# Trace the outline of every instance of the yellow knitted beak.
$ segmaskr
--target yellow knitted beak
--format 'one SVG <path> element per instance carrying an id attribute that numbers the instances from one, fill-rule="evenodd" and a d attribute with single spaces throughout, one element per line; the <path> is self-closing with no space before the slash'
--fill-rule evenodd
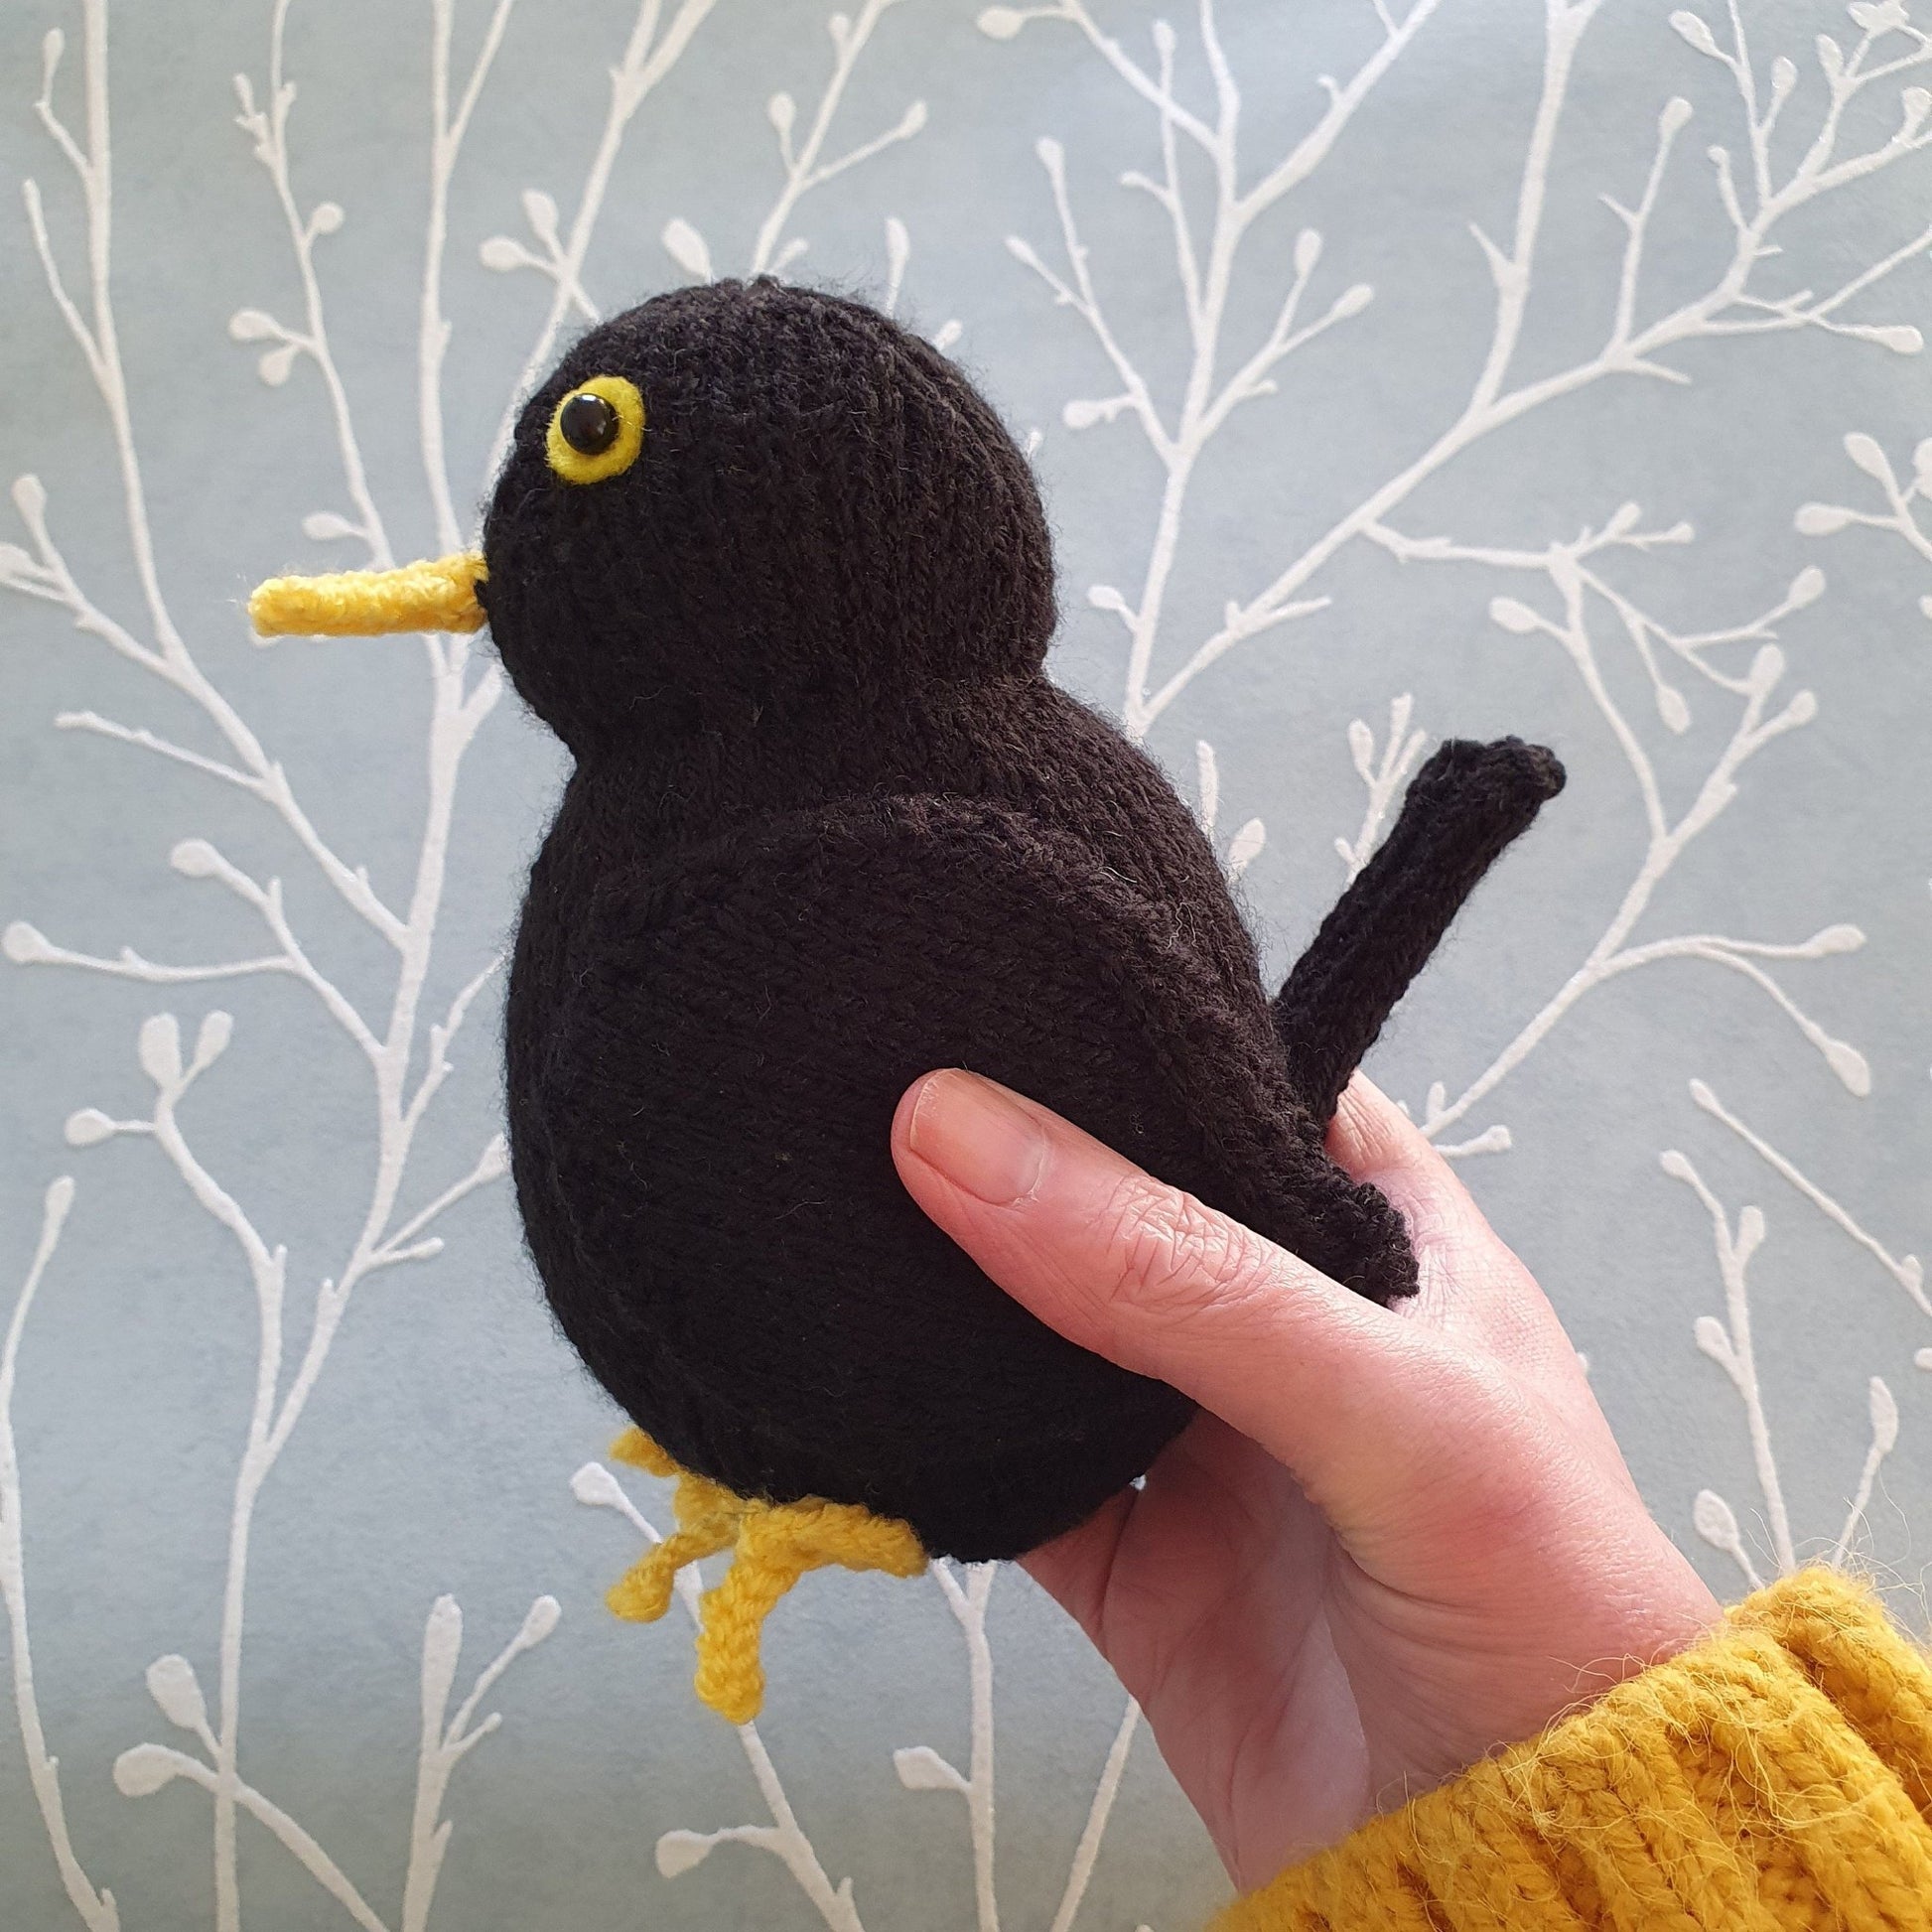
<path id="1" fill-rule="evenodd" d="M 264 581 L 249 598 L 249 615 L 258 635 L 364 635 L 412 631 L 468 632 L 480 629 L 486 620 L 476 589 L 487 576 L 482 553 L 470 551 L 381 571 L 356 571 L 308 577 L 282 577 Z"/>

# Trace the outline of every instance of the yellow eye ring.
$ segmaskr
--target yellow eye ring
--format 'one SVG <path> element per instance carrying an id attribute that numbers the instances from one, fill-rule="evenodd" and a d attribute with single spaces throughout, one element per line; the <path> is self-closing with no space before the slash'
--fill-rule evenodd
<path id="1" fill-rule="evenodd" d="M 602 482 L 630 468 L 641 452 L 645 418 L 643 398 L 635 385 L 621 376 L 598 375 L 574 387 L 554 411 L 546 434 L 546 457 L 552 472 L 565 482 L 582 484 Z"/>

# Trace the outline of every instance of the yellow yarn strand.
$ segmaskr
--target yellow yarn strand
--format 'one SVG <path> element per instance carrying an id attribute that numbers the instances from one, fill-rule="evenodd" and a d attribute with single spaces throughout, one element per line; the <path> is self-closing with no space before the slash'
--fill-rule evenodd
<path id="1" fill-rule="evenodd" d="M 472 632 L 482 628 L 486 617 L 475 593 L 487 574 L 481 552 L 463 552 L 390 570 L 274 578 L 262 583 L 249 598 L 249 616 L 258 635 L 363 635 L 413 631 Z"/>
<path id="2" fill-rule="evenodd" d="M 1213 1932 L 1578 1932 L 1585 1926 L 1725 1932 L 1833 1927 L 1849 1932 L 1932 1932 L 1932 1657 L 1901 1635 L 1864 1585 L 1827 1570 L 1808 1570 L 1775 1583 L 1729 1612 L 1723 1628 L 1692 1648 L 1621 1683 L 1529 1741 L 1480 1761 L 1452 1782 L 1369 1821 L 1342 1843 L 1293 1866 L 1217 1918 Z"/>
<path id="3" fill-rule="evenodd" d="M 608 1452 L 613 1459 L 644 1470 L 651 1475 L 663 1478 L 674 1478 L 684 1473 L 680 1466 L 640 1430 L 633 1426 L 626 1429 L 614 1441 Z"/>
<path id="4" fill-rule="evenodd" d="M 878 1570 L 903 1579 L 923 1572 L 927 1557 L 907 1524 L 878 1517 L 858 1506 L 813 1500 L 787 1505 L 752 1504 L 741 1523 L 734 1560 L 723 1581 L 704 1596 L 695 1685 L 699 1700 L 737 1725 L 751 1721 L 761 1707 L 764 1685 L 760 1649 L 761 1626 L 771 1609 L 808 1570 L 835 1564 L 854 1571 Z"/>
<path id="5" fill-rule="evenodd" d="M 611 1447 L 612 1458 L 678 1481 L 673 1506 L 679 1529 L 644 1555 L 606 1596 L 611 1611 L 626 1620 L 656 1621 L 669 1606 L 676 1575 L 685 1565 L 730 1548 L 734 1553 L 725 1578 L 702 1598 L 695 1686 L 699 1700 L 734 1724 L 750 1722 L 761 1708 L 764 1685 L 760 1654 L 761 1626 L 775 1604 L 808 1571 L 832 1565 L 907 1578 L 925 1570 L 927 1558 L 910 1526 L 852 1505 L 813 1498 L 786 1505 L 744 1499 L 708 1479 L 683 1470 L 643 1433 L 631 1428 Z"/>
<path id="6" fill-rule="evenodd" d="M 627 1620 L 656 1621 L 668 1608 L 677 1573 L 686 1565 L 734 1546 L 739 1537 L 743 1506 L 732 1493 L 704 1479 L 686 1474 L 678 1483 L 673 1506 L 679 1527 L 675 1533 L 647 1552 L 607 1594 L 607 1604 L 615 1614 Z"/>

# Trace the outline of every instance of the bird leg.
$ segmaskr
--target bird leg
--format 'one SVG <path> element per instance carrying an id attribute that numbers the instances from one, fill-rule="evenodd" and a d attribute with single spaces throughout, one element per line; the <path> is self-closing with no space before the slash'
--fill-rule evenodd
<path id="1" fill-rule="evenodd" d="M 736 1725 L 751 1721 L 760 1710 L 764 1685 L 760 1656 L 761 1624 L 780 1598 L 810 1570 L 832 1565 L 910 1578 L 926 1569 L 926 1555 L 908 1524 L 875 1515 L 861 1506 L 809 1498 L 783 1505 L 744 1498 L 680 1467 L 641 1432 L 631 1428 L 612 1447 L 612 1457 L 678 1481 L 673 1505 L 679 1527 L 674 1534 L 649 1550 L 610 1591 L 607 1600 L 614 1613 L 630 1620 L 655 1621 L 667 1609 L 677 1572 L 687 1564 L 730 1548 L 734 1554 L 726 1575 L 702 1599 L 695 1685 L 699 1700 Z"/>
<path id="2" fill-rule="evenodd" d="M 686 1565 L 735 1545 L 747 1505 L 731 1491 L 682 1469 L 649 1439 L 633 1427 L 612 1445 L 612 1456 L 661 1477 L 676 1477 L 673 1507 L 678 1526 L 674 1534 L 652 1547 L 607 1593 L 607 1604 L 615 1614 L 627 1620 L 656 1621 L 668 1608 L 677 1573 Z"/>
<path id="3" fill-rule="evenodd" d="M 877 1570 L 901 1578 L 922 1574 L 928 1559 L 908 1524 L 876 1516 L 860 1506 L 810 1499 L 787 1505 L 751 1504 L 742 1520 L 735 1555 L 726 1576 L 703 1599 L 695 1686 L 700 1700 L 735 1724 L 749 1722 L 760 1709 L 764 1685 L 759 1644 L 763 1620 L 781 1596 L 809 1570 L 835 1564 L 854 1571 Z"/>
<path id="4" fill-rule="evenodd" d="M 1412 780 L 1396 825 L 1327 916 L 1274 1001 L 1274 1019 L 1294 1085 L 1320 1126 L 1331 1120 L 1340 1091 L 1476 884 L 1503 850 L 1530 825 L 1541 805 L 1563 788 L 1564 769 L 1551 752 L 1512 738 L 1489 744 L 1447 740 Z"/>

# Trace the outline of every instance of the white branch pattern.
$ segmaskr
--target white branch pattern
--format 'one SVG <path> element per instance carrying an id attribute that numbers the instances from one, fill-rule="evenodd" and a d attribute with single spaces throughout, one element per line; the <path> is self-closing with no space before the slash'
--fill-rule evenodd
<path id="1" fill-rule="evenodd" d="M 1700 1315 L 1693 1326 L 1697 1347 L 1723 1370 L 1740 1399 L 1762 1501 L 1766 1539 L 1775 1575 L 1790 1574 L 1801 1562 L 1775 1449 L 1752 1331 L 1748 1270 L 1766 1238 L 1766 1218 L 1754 1204 L 1740 1210 L 1735 1225 L 1687 1156 L 1672 1149 L 1662 1156 L 1663 1172 L 1691 1187 L 1711 1217 L 1726 1311 L 1724 1318 Z M 1882 1463 L 1897 1446 L 1901 1419 L 1895 1396 L 1882 1377 L 1872 1375 L 1867 1384 L 1868 1446 L 1844 1523 L 1826 1560 L 1844 1565 L 1862 1528 Z M 1728 1500 L 1707 1487 L 1696 1496 L 1692 1521 L 1704 1540 L 1732 1558 L 1749 1587 L 1760 1587 L 1764 1577 Z"/>
<path id="2" fill-rule="evenodd" d="M 1755 591 L 1717 600 L 1676 505 L 1649 518 L 1615 483 L 1548 525 L 1428 487 L 1475 471 L 1472 459 L 1593 388 L 1726 380 L 1758 338 L 1804 337 L 1812 353 L 1913 356 L 1924 346 L 1898 293 L 1932 230 L 1917 213 L 1853 259 L 1819 243 L 1817 213 L 1872 206 L 1932 145 L 1932 38 L 1898 0 L 1856 0 L 1852 35 L 1770 55 L 1743 0 L 1652 22 L 1661 53 L 1723 92 L 1724 130 L 1661 79 L 1598 213 L 1609 242 L 1585 351 L 1542 357 L 1534 341 L 1569 204 L 1552 191 L 1604 0 L 1545 0 L 1520 153 L 1493 233 L 1471 224 L 1484 317 L 1449 409 L 1415 425 L 1408 450 L 1287 540 L 1263 531 L 1262 566 L 1197 607 L 1189 579 L 1214 567 L 1205 490 L 1248 429 L 1296 408 L 1301 384 L 1324 381 L 1412 292 L 1330 214 L 1299 218 L 1312 185 L 1372 140 L 1390 80 L 1458 28 L 1442 0 L 1369 0 L 1353 60 L 1317 76 L 1287 132 L 1257 153 L 1261 77 L 1238 72 L 1231 0 L 1200 0 L 1131 37 L 1101 0 L 967 8 L 994 43 L 1058 36 L 1125 112 L 1127 205 L 1151 215 L 1159 246 L 1112 260 L 1086 147 L 1113 131 L 987 121 L 1026 163 L 1048 240 L 1007 237 L 1014 287 L 1056 314 L 1092 365 L 1076 390 L 1038 411 L 1071 435 L 1123 439 L 1150 481 L 1119 582 L 1077 588 L 1117 643 L 1121 720 L 1145 741 L 1207 690 L 1231 652 L 1322 636 L 1361 592 L 1343 557 L 1394 575 L 1426 571 L 1486 615 L 1502 647 L 1542 651 L 1576 697 L 1639 836 L 1585 954 L 1527 1000 L 1480 1071 L 1431 1081 L 1423 1129 L 1451 1157 L 1508 1150 L 1511 1129 L 1489 1113 L 1498 1092 L 1595 990 L 1652 967 L 1720 968 L 1840 1105 L 1862 1100 L 1891 1072 L 1820 963 L 1868 943 L 1846 905 L 1809 937 L 1722 914 L 1673 912 L 1751 790 L 1790 780 L 1818 701 L 1792 677 L 1820 569 L 1764 564 Z M 29 905 L 0 932 L 0 954 L 21 965 L 157 988 L 265 981 L 366 1083 L 372 1129 L 366 1186 L 328 1257 L 334 1272 L 297 1287 L 288 1204 L 229 1174 L 196 1089 L 267 1055 L 223 1011 L 154 1013 L 139 1028 L 143 1099 L 72 1108 L 65 1137 L 78 1151 L 126 1137 L 216 1227 L 253 1311 L 253 1378 L 228 1506 L 218 1622 L 196 1666 L 170 1653 L 146 1669 L 176 1742 L 137 1742 L 118 1752 L 112 1781 L 138 1799 L 175 1782 L 207 1792 L 214 1932 L 242 1932 L 244 1816 L 361 1932 L 428 1932 L 451 1840 L 455 1770 L 499 1720 L 482 1712 L 510 1668 L 558 1627 L 557 1602 L 540 1596 L 458 1698 L 464 1616 L 438 1594 L 424 1626 L 418 1671 L 420 1728 L 399 1895 L 268 1794 L 282 1788 L 243 1725 L 258 1509 L 327 1370 L 356 1289 L 442 1253 L 463 1202 L 503 1176 L 502 1137 L 466 1128 L 447 1167 L 418 1160 L 419 1135 L 445 1119 L 453 1049 L 492 991 L 500 960 L 452 961 L 439 948 L 461 778 L 502 677 L 461 636 L 423 636 L 424 726 L 378 775 L 422 760 L 406 874 L 344 848 L 335 810 L 216 678 L 217 613 L 196 619 L 158 540 L 116 302 L 109 0 L 65 0 L 79 28 L 45 39 L 28 110 L 70 192 L 22 181 L 24 235 L 109 443 L 131 593 L 113 588 L 77 536 L 100 506 L 14 479 L 0 584 L 118 660 L 102 709 L 76 700 L 55 726 L 259 820 L 274 845 L 182 838 L 169 855 L 179 879 L 220 888 L 249 936 L 207 946 L 97 940 Z M 397 561 L 393 531 L 472 541 L 476 483 L 454 394 L 465 175 L 541 0 L 424 0 L 406 11 L 427 58 L 421 251 L 410 263 L 413 471 L 396 488 L 370 440 L 366 366 L 337 350 L 334 243 L 352 211 L 316 197 L 296 142 L 295 0 L 262 0 L 266 64 L 234 78 L 237 174 L 289 249 L 281 283 L 232 313 L 279 433 L 312 404 L 328 467 L 302 533 L 366 565 Z M 832 198 L 867 196 L 886 307 L 915 293 L 911 238 L 945 210 L 879 207 L 883 184 L 930 147 L 924 90 L 871 105 L 862 75 L 960 25 L 931 0 L 863 0 L 828 20 L 802 86 L 761 85 L 742 104 L 775 138 L 717 258 L 689 219 L 660 207 L 649 229 L 683 276 L 787 274 Z M 485 480 L 567 333 L 598 316 L 606 219 L 650 119 L 721 52 L 714 0 L 639 0 L 613 27 L 572 194 L 517 180 L 522 226 L 476 243 L 509 303 L 531 299 L 492 397 Z M 1691 1338 L 1736 1396 L 1758 1489 L 1745 1520 L 1715 1488 L 1692 1508 L 1696 1531 L 1749 1586 L 1814 1554 L 1854 1562 L 1914 1416 L 1888 1361 L 1867 1377 L 1843 1512 L 1820 1532 L 1794 1520 L 1752 1300 L 1767 1224 L 1757 1206 L 1730 1208 L 1675 1149 L 1662 1162 L 1710 1218 L 1724 1312 L 1695 1319 Z M 15 1714 L 34 1804 L 64 1895 L 86 1932 L 120 1932 L 121 1908 L 74 1845 L 28 1623 L 25 1478 L 14 1434 L 29 1315 L 43 1291 L 74 1196 L 64 1177 L 47 1190 L 39 1240 L 0 1344 L 0 1567 Z M 959 1635 L 969 1745 L 963 1770 L 923 1743 L 894 1753 L 904 1791 L 947 1794 L 970 1852 L 976 1932 L 997 1932 L 994 1571 L 938 1564 L 933 1583 Z M 1879 544 L 1913 574 L 1917 612 L 1932 620 L 1932 441 L 1855 429 L 1824 454 L 1856 474 L 1779 510 L 1778 540 Z M 726 1844 L 769 1855 L 830 1932 L 864 1932 L 853 1878 L 810 1832 L 756 1725 L 736 1732 L 759 1807 L 755 1822 L 658 1832 L 655 1870 L 667 1881 Z M 1870 1287 L 1906 1322 L 1932 1318 L 1919 1259 L 1869 1232 L 1888 1212 L 1693 1080 L 1694 1118 L 1760 1165 L 1876 1268 Z M 1410 693 L 1353 699 L 1312 741 L 1362 787 L 1323 832 L 1352 881 L 1373 854 L 1431 736 Z M 1188 719 L 1196 812 L 1232 885 L 1294 864 L 1257 814 L 1213 725 Z M 1076 1932 L 1138 1734 L 1130 1701 L 1085 1807 L 1048 1932 Z M 1701 220 L 1717 234 L 1701 277 L 1665 301 L 1664 237 Z M 657 1532 L 607 1468 L 587 1463 L 572 1481 L 578 1501 Z M 1152 343 L 1124 293 L 1153 270 L 1170 341 Z M 381 969 L 351 981 L 336 969 L 343 929 Z"/>
<path id="3" fill-rule="evenodd" d="M 14 1399 L 26 1322 L 74 1201 L 72 1178 L 61 1175 L 46 1189 L 39 1240 L 0 1344 L 0 1599 L 8 1624 L 14 1704 L 30 1781 L 66 1894 L 88 1932 L 119 1932 L 120 1918 L 112 1893 L 91 1883 L 72 1846 L 62 1797 L 58 1760 L 49 1752 L 35 1684 L 28 1632 L 22 1479 L 13 1422 Z"/>
<path id="4" fill-rule="evenodd" d="M 256 881 L 204 838 L 181 841 L 170 860 L 179 875 L 219 884 L 260 917 L 275 950 L 254 958 L 179 967 L 154 962 L 130 946 L 110 960 L 57 944 L 25 920 L 7 926 L 3 949 L 13 963 L 72 967 L 160 985 L 282 973 L 305 986 L 369 1068 L 376 1106 L 377 1144 L 370 1197 L 341 1270 L 318 1285 L 307 1341 L 291 1375 L 286 1370 L 287 1256 L 195 1152 L 179 1115 L 182 1101 L 230 1043 L 229 1016 L 208 1013 L 185 1061 L 177 1018 L 158 1014 L 141 1029 L 138 1059 L 156 1094 L 148 1117 L 124 1120 L 84 1107 L 68 1120 L 69 1142 L 86 1148 L 118 1134 L 150 1135 L 194 1201 L 229 1234 L 250 1282 L 258 1315 L 255 1388 L 232 1499 L 219 1636 L 214 1723 L 200 1722 L 207 1757 L 189 1767 L 159 1746 L 136 1746 L 116 1767 L 123 1792 L 147 1791 L 177 1774 L 205 1783 L 211 1794 L 216 1932 L 239 1932 L 242 1916 L 235 1820 L 242 1809 L 262 1819 L 364 1926 L 381 1922 L 303 1830 L 239 1778 L 242 1650 L 256 1504 L 320 1378 L 356 1285 L 377 1270 L 438 1252 L 429 1226 L 467 1194 L 503 1173 L 501 1147 L 493 1142 L 469 1174 L 398 1225 L 395 1207 L 425 1110 L 448 1069 L 444 1054 L 490 968 L 478 976 L 429 1035 L 430 1060 L 412 1099 L 407 1092 L 442 897 L 460 761 L 501 690 L 493 666 L 472 680 L 464 639 L 423 639 L 432 697 L 427 751 L 429 794 L 408 906 L 397 912 L 376 894 L 366 870 L 338 856 L 299 801 L 287 774 L 205 672 L 172 615 L 161 584 L 109 282 L 112 197 L 106 0 L 81 0 L 85 139 L 71 135 L 53 100 L 66 45 L 58 29 L 46 38 L 38 115 L 78 179 L 86 213 L 88 312 L 67 292 L 36 184 L 25 185 L 29 220 L 50 292 L 88 367 L 113 431 L 129 544 L 146 609 L 147 639 L 110 617 L 82 590 L 50 533 L 47 492 L 29 476 L 12 492 L 33 550 L 0 550 L 0 582 L 66 608 L 76 626 L 199 707 L 228 753 L 219 759 L 90 711 L 63 713 L 61 724 L 146 750 L 251 794 L 281 820 L 339 897 L 394 949 L 397 971 L 386 1017 L 371 1022 L 318 966 L 290 921 L 279 880 Z M 330 347 L 314 244 L 343 225 L 342 209 L 326 202 L 302 215 L 291 184 L 287 126 L 295 92 L 283 60 L 290 0 L 276 0 L 271 14 L 268 105 L 259 108 L 246 77 L 236 79 L 239 119 L 272 186 L 294 249 L 306 320 L 298 331 L 246 309 L 229 326 L 237 341 L 275 340 L 258 364 L 263 380 L 279 388 L 302 353 L 320 370 L 354 519 L 311 517 L 312 535 L 358 535 L 374 562 L 390 561 L 388 538 L 371 495 L 345 388 Z M 449 179 L 509 12 L 499 0 L 471 73 L 450 107 L 450 5 L 436 0 L 432 54 L 436 122 L 421 314 L 422 439 L 438 528 L 453 531 L 437 382 L 448 335 L 439 300 Z M 436 1821 L 451 1768 L 476 1735 L 425 1743 L 418 1821 L 401 1923 L 418 1928 L 426 1922 L 442 1856 Z M 532 1621 L 501 1663 L 548 1632 L 555 1605 Z M 14 1634 L 18 1670 L 30 1668 L 24 1610 Z"/>

